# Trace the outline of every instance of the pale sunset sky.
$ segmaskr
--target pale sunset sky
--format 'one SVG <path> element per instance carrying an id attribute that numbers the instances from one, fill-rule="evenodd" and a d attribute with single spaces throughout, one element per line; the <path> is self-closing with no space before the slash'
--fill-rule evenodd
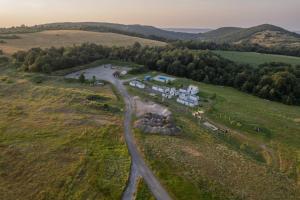
<path id="1" fill-rule="evenodd" d="M 87 21 L 100 22 L 107 22 L 127 24 L 138 24 L 151 25 L 159 27 L 202 28 L 216 28 L 226 26 L 235 26 L 248 27 L 265 23 L 277 25 L 292 30 L 300 30 L 300 0 L 0 0 L 0 27 L 6 27 L 24 24 L 28 25 L 32 25 L 53 22 L 64 22 L 68 21 L 77 22 Z"/>

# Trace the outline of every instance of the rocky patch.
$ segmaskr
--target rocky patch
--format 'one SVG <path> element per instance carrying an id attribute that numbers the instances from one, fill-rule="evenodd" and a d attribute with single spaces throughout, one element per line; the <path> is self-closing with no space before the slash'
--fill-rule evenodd
<path id="1" fill-rule="evenodd" d="M 136 122 L 135 127 L 140 129 L 141 130 L 146 133 L 156 134 L 167 135 L 177 135 L 180 133 L 180 129 L 177 127 L 176 126 L 172 119 L 170 115 L 167 116 L 155 114 L 153 113 L 147 113 L 144 115 Z"/>

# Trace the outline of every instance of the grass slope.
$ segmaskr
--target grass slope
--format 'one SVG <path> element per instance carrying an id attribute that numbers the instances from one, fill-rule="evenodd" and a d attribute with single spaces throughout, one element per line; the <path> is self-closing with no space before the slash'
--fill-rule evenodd
<path id="1" fill-rule="evenodd" d="M 256 65 L 262 64 L 268 62 L 281 62 L 290 64 L 295 65 L 300 65 L 300 58 L 298 57 L 287 56 L 279 55 L 264 54 L 252 52 L 246 52 L 226 51 L 213 51 L 216 53 L 220 55 L 225 58 L 226 58 L 235 62 L 247 64 Z"/>
<path id="2" fill-rule="evenodd" d="M 59 78 L 41 77 L 34 75 L 17 73 L 13 70 L 5 74 L 2 67 L 0 77 L 0 193 L 1 199 L 11 200 L 18 199 L 119 199 L 126 185 L 130 168 L 130 159 L 122 132 L 122 113 L 119 111 L 123 105 L 114 94 L 110 86 L 95 88 L 75 83 L 68 83 Z M 90 95 L 98 95 L 96 100 L 91 100 Z M 104 103 L 108 105 L 103 107 Z"/>
<path id="3" fill-rule="evenodd" d="M 107 46 L 128 46 L 134 44 L 135 42 L 139 42 L 143 45 L 156 46 L 160 46 L 165 45 L 165 43 L 152 40 L 145 39 L 118 34 L 112 33 L 105 33 L 84 31 L 74 30 L 58 30 L 54 31 L 46 31 L 34 33 L 20 34 L 16 35 L 21 39 L 5 40 L 6 43 L 0 44 L 0 48 L 6 53 L 10 54 L 15 52 L 19 50 L 27 50 L 34 47 L 48 48 L 54 46 L 56 47 L 76 45 L 89 42 L 89 43 L 93 43 L 100 44 Z"/>

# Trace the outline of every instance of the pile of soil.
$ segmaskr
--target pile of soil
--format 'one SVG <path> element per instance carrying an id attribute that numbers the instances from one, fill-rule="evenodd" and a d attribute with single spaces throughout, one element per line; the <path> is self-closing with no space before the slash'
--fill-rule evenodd
<path id="1" fill-rule="evenodd" d="M 141 130 L 146 133 L 156 134 L 167 135 L 178 135 L 180 132 L 180 130 L 175 124 L 171 118 L 171 117 L 169 114 L 168 116 L 160 115 L 152 113 L 147 113 L 144 115 L 136 122 L 135 127 L 140 129 Z"/>

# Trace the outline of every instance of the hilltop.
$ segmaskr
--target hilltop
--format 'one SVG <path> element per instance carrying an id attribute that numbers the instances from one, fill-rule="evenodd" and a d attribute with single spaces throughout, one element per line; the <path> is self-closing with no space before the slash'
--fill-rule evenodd
<path id="1" fill-rule="evenodd" d="M 300 35 L 296 33 L 288 31 L 280 27 L 268 24 L 261 25 L 249 28 L 230 27 L 226 27 L 215 30 L 202 34 L 198 39 L 207 41 L 211 41 L 219 43 L 233 43 L 237 44 L 241 43 L 252 44 L 258 44 L 262 46 L 269 47 L 281 45 L 284 46 L 300 46 Z"/>

